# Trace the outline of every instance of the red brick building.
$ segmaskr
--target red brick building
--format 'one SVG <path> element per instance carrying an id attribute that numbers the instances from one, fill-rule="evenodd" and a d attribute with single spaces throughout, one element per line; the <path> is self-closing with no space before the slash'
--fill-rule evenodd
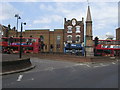
<path id="1" fill-rule="evenodd" d="M 84 21 L 82 17 L 82 21 L 78 21 L 74 18 L 71 20 L 66 20 L 66 19 L 65 17 L 64 28 L 65 29 L 54 29 L 54 31 L 50 31 L 49 29 L 42 29 L 26 30 L 23 32 L 22 33 L 23 37 L 31 37 L 29 36 L 40 38 L 42 35 L 43 39 L 45 45 L 44 52 L 63 52 L 64 50 L 64 45 L 65 41 L 67 43 L 79 43 L 79 44 L 83 42 L 84 42 Z M 14 36 L 13 37 L 17 36 L 16 35 L 16 31 L 14 27 L 14 29 L 10 29 L 8 30 L 7 26 L 6 29 L 2 30 L 4 31 L 4 33 L 3 37 L 6 37 L 6 33 L 8 37 Z M 20 36 L 20 32 L 18 32 L 18 36 Z M 51 51 L 51 47 L 52 45 L 53 49 Z"/>
<path id="2" fill-rule="evenodd" d="M 67 43 L 72 43 L 70 44 L 74 43 L 72 44 L 80 43 L 84 42 L 84 20 L 82 17 L 82 21 L 78 21 L 74 18 L 71 20 L 66 20 L 66 18 L 64 18 L 64 42 Z"/>
<path id="3" fill-rule="evenodd" d="M 120 40 L 120 27 L 116 29 L 116 40 Z"/>

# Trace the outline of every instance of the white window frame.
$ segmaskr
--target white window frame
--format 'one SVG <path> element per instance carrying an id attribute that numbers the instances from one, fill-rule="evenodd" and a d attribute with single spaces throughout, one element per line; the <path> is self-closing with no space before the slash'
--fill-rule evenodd
<path id="1" fill-rule="evenodd" d="M 67 26 L 67 33 L 72 33 L 72 26 Z"/>
<path id="2" fill-rule="evenodd" d="M 80 33 L 80 26 L 76 26 L 76 33 Z M 78 29 L 79 27 L 79 31 Z"/>
<path id="3" fill-rule="evenodd" d="M 61 36 L 59 34 L 57 37 L 57 40 L 60 40 L 61 38 Z"/>
<path id="4" fill-rule="evenodd" d="M 67 35 L 67 41 L 68 43 L 72 43 L 72 35 Z M 71 37 L 71 40 L 68 40 L 68 37 Z"/>

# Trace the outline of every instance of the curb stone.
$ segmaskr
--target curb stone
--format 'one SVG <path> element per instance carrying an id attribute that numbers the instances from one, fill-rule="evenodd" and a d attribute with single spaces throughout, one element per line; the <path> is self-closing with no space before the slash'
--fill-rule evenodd
<path id="1" fill-rule="evenodd" d="M 6 75 L 16 73 L 27 71 L 36 67 L 37 66 L 34 65 L 30 66 L 30 67 L 18 70 L 8 72 L 0 73 L 0 77 L 2 75 Z"/>

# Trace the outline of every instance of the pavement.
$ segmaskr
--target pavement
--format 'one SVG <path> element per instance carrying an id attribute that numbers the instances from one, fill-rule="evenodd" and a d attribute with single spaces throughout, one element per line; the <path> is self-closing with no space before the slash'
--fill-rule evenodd
<path id="1" fill-rule="evenodd" d="M 19 56 L 19 54 L 2 54 L 2 60 L 0 62 L 11 61 L 15 61 L 20 59 Z M 21 57 L 24 58 L 28 58 L 26 57 Z"/>
<path id="2" fill-rule="evenodd" d="M 2 70 L 0 70 L 0 75 L 4 75 L 16 73 L 26 71 L 31 69 L 35 67 L 35 66 L 32 65 L 30 59 L 31 58 L 24 57 L 20 59 L 19 56 L 20 55 L 14 54 L 2 54 L 2 61 L 1 59 L 0 63 L 2 67 Z"/>
<path id="3" fill-rule="evenodd" d="M 40 53 L 36 54 L 24 54 L 24 57 L 28 57 L 33 58 L 31 57 L 36 57 L 40 59 L 49 59 L 57 61 L 68 61 L 81 63 L 86 62 L 112 62 L 116 60 L 120 60 L 120 58 L 112 57 L 98 57 L 100 56 L 95 57 L 91 57 L 77 56 L 73 54 L 74 55 L 68 54 L 62 54 L 48 53 Z"/>
<path id="4" fill-rule="evenodd" d="M 31 60 L 32 64 L 37 66 L 36 67 L 36 68 L 29 70 L 29 71 L 12 74 L 3 76 L 2 79 L 2 84 L 3 88 L 118 88 L 118 64 L 119 66 L 118 61 L 108 62 L 91 63 L 83 62 L 85 63 L 80 63 L 68 61 L 61 61 L 57 60 L 43 59 L 32 57 Z"/>
<path id="5" fill-rule="evenodd" d="M 102 57 L 96 58 L 97 57 L 91 58 L 86 58 L 82 56 L 83 57 L 79 56 L 72 55 L 66 54 L 57 54 L 47 53 L 49 54 L 44 53 L 41 53 L 37 54 L 24 54 L 22 55 L 22 59 L 19 59 L 19 55 L 17 54 L 2 54 L 2 62 L 7 62 L 7 65 L 3 66 L 3 68 L 4 69 L 0 70 L 0 75 L 3 75 L 15 73 L 26 71 L 34 68 L 36 66 L 34 65 L 31 66 L 31 63 L 30 65 L 28 64 L 25 65 L 25 63 L 21 63 L 21 66 L 19 62 L 19 64 L 15 63 L 15 65 L 14 65 L 13 64 L 8 66 L 8 62 L 13 62 L 19 60 L 23 60 L 23 59 L 31 57 L 31 58 L 33 57 L 37 57 L 37 58 L 46 60 L 47 59 L 55 60 L 55 61 L 57 60 L 58 62 L 58 60 L 74 62 L 82 63 L 86 62 L 90 63 L 93 62 L 91 63 L 100 62 L 112 62 L 118 60 L 113 58 L 115 57 L 112 57 L 112 59 L 107 57 L 101 58 Z M 16 66 L 14 67 L 12 66 Z M 24 67 L 25 66 L 27 67 Z"/>

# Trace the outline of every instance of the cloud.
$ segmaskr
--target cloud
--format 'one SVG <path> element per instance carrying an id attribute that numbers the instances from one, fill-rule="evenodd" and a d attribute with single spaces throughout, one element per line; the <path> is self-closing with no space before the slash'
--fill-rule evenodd
<path id="1" fill-rule="evenodd" d="M 46 10 L 51 11 L 56 10 L 50 5 L 40 4 L 39 8 L 43 10 Z"/>
<path id="2" fill-rule="evenodd" d="M 36 26 L 36 27 L 35 26 L 32 26 L 32 27 L 31 26 L 27 26 L 25 27 L 25 30 L 50 29 L 52 27 L 46 25 L 46 26 Z M 30 28 L 31 27 L 31 28 Z"/>
<path id="3" fill-rule="evenodd" d="M 67 17 L 65 18 L 69 19 L 76 18 L 77 20 L 81 20 L 83 16 L 84 17 L 86 21 L 87 9 L 87 0 L 85 0 L 85 2 L 76 3 L 75 1 L 71 2 L 73 0 L 63 0 L 65 1 L 69 1 L 65 3 L 63 2 L 59 2 L 56 0 L 52 0 L 48 3 L 47 3 L 42 2 L 41 4 L 40 2 L 37 10 L 41 12 L 39 13 L 43 15 L 38 16 L 36 15 L 35 17 L 33 16 L 34 19 L 31 24 L 37 25 L 36 26 L 40 24 L 41 25 L 40 29 L 41 28 L 45 26 L 52 26 L 56 27 L 60 25 L 60 23 L 62 27 L 63 25 L 63 18 Z M 90 0 L 90 8 L 92 16 L 93 24 L 93 31 L 95 34 L 93 35 L 98 35 L 102 37 L 103 33 L 104 35 L 108 32 L 114 33 L 117 26 L 118 18 L 118 12 L 117 3 L 111 2 L 113 3 L 107 2 L 108 3 L 102 2 L 95 2 Z M 4 10 L 0 9 L 0 12 L 3 12 L 3 15 L 0 15 L 0 20 L 6 20 L 11 18 L 15 16 L 13 15 L 16 13 L 21 13 L 18 10 L 13 7 L 10 3 L 6 3 L 6 5 L 4 4 L 0 4 L 0 5 L 4 6 L 3 9 Z M 34 0 L 25 0 L 25 2 L 33 2 Z M 55 2 L 53 3 L 49 3 L 53 1 L 57 1 Z M 57 25 L 52 25 L 55 24 Z M 36 1 L 38 0 L 35 0 Z"/>
<path id="4" fill-rule="evenodd" d="M 101 29 L 108 26 L 111 27 L 110 25 L 118 23 L 117 19 L 118 21 L 118 15 L 117 2 L 116 4 L 114 3 L 115 4 L 109 3 L 94 3 L 94 5 L 91 5 L 91 8 L 93 20 L 94 21 L 96 22 L 96 25 L 94 25 L 98 27 L 95 29 Z M 114 6 L 115 5 L 117 6 Z"/>
<path id="5" fill-rule="evenodd" d="M 87 0 L 2 0 L 2 2 L 87 2 Z M 98 0 L 100 1 L 96 0 L 90 0 L 90 2 L 118 2 L 120 0 Z"/>
<path id="6" fill-rule="evenodd" d="M 108 32 L 107 31 L 106 36 L 109 35 L 113 35 L 113 33 L 112 32 Z"/>
<path id="7" fill-rule="evenodd" d="M 67 2 L 69 3 L 66 3 L 62 2 L 64 3 L 59 2 L 55 2 L 57 3 L 46 5 L 48 4 L 43 3 L 45 4 L 40 4 L 40 9 L 46 11 L 54 13 L 63 16 L 61 17 L 66 17 L 67 19 L 76 18 L 77 19 L 81 19 L 84 15 L 85 17 L 85 9 L 81 8 L 78 8 L 79 4 L 75 3 L 76 4 L 74 4 L 70 2 L 71 3 Z M 77 4 L 77 6 L 75 5 Z"/>
<path id="8" fill-rule="evenodd" d="M 50 23 L 52 21 L 47 18 L 40 18 L 42 19 L 34 20 L 33 23 L 35 24 L 39 24 Z"/>
<path id="9" fill-rule="evenodd" d="M 22 0 L 20 1 L 27 2 L 38 2 L 40 0 Z"/>
<path id="10" fill-rule="evenodd" d="M 100 36 L 103 37 L 105 37 L 101 35 L 106 34 L 106 32 L 110 31 L 115 34 L 114 31 L 114 30 L 117 26 L 118 18 L 118 14 L 117 3 L 113 2 L 115 3 L 107 2 L 91 2 L 90 5 L 91 14 L 93 22 L 93 31 L 95 34 L 96 36 L 99 33 Z M 47 12 L 52 12 L 53 14 L 57 14 L 62 17 L 64 18 L 65 17 L 68 19 L 76 18 L 77 20 L 81 20 L 83 16 L 84 17 L 86 21 L 87 9 L 87 2 L 85 3 L 86 2 L 76 3 L 74 4 L 70 2 L 71 3 L 67 2 L 68 3 L 61 2 L 63 3 L 59 2 L 57 2 L 53 5 L 54 4 L 47 4 L 43 3 L 40 5 L 40 9 L 42 10 L 46 10 L 46 12 L 49 11 Z M 55 19 L 53 18 L 51 19 L 50 19 L 50 23 L 52 22 L 51 20 Z M 49 15 L 45 17 L 45 18 L 49 17 L 50 18 L 49 16 Z M 56 21 L 60 20 L 61 19 L 56 19 Z M 63 22 L 62 23 L 63 25 Z"/>
<path id="11" fill-rule="evenodd" d="M 7 20 L 13 18 L 15 14 L 20 14 L 21 12 L 15 8 L 9 3 L 5 2 L 7 3 L 0 3 L 1 8 L 0 9 L 1 14 L 0 15 L 0 20 Z"/>
<path id="12" fill-rule="evenodd" d="M 51 23 L 60 22 L 63 18 L 61 16 L 57 15 L 48 15 L 50 16 L 45 16 L 40 18 L 33 21 L 33 24 L 47 24 Z"/>

